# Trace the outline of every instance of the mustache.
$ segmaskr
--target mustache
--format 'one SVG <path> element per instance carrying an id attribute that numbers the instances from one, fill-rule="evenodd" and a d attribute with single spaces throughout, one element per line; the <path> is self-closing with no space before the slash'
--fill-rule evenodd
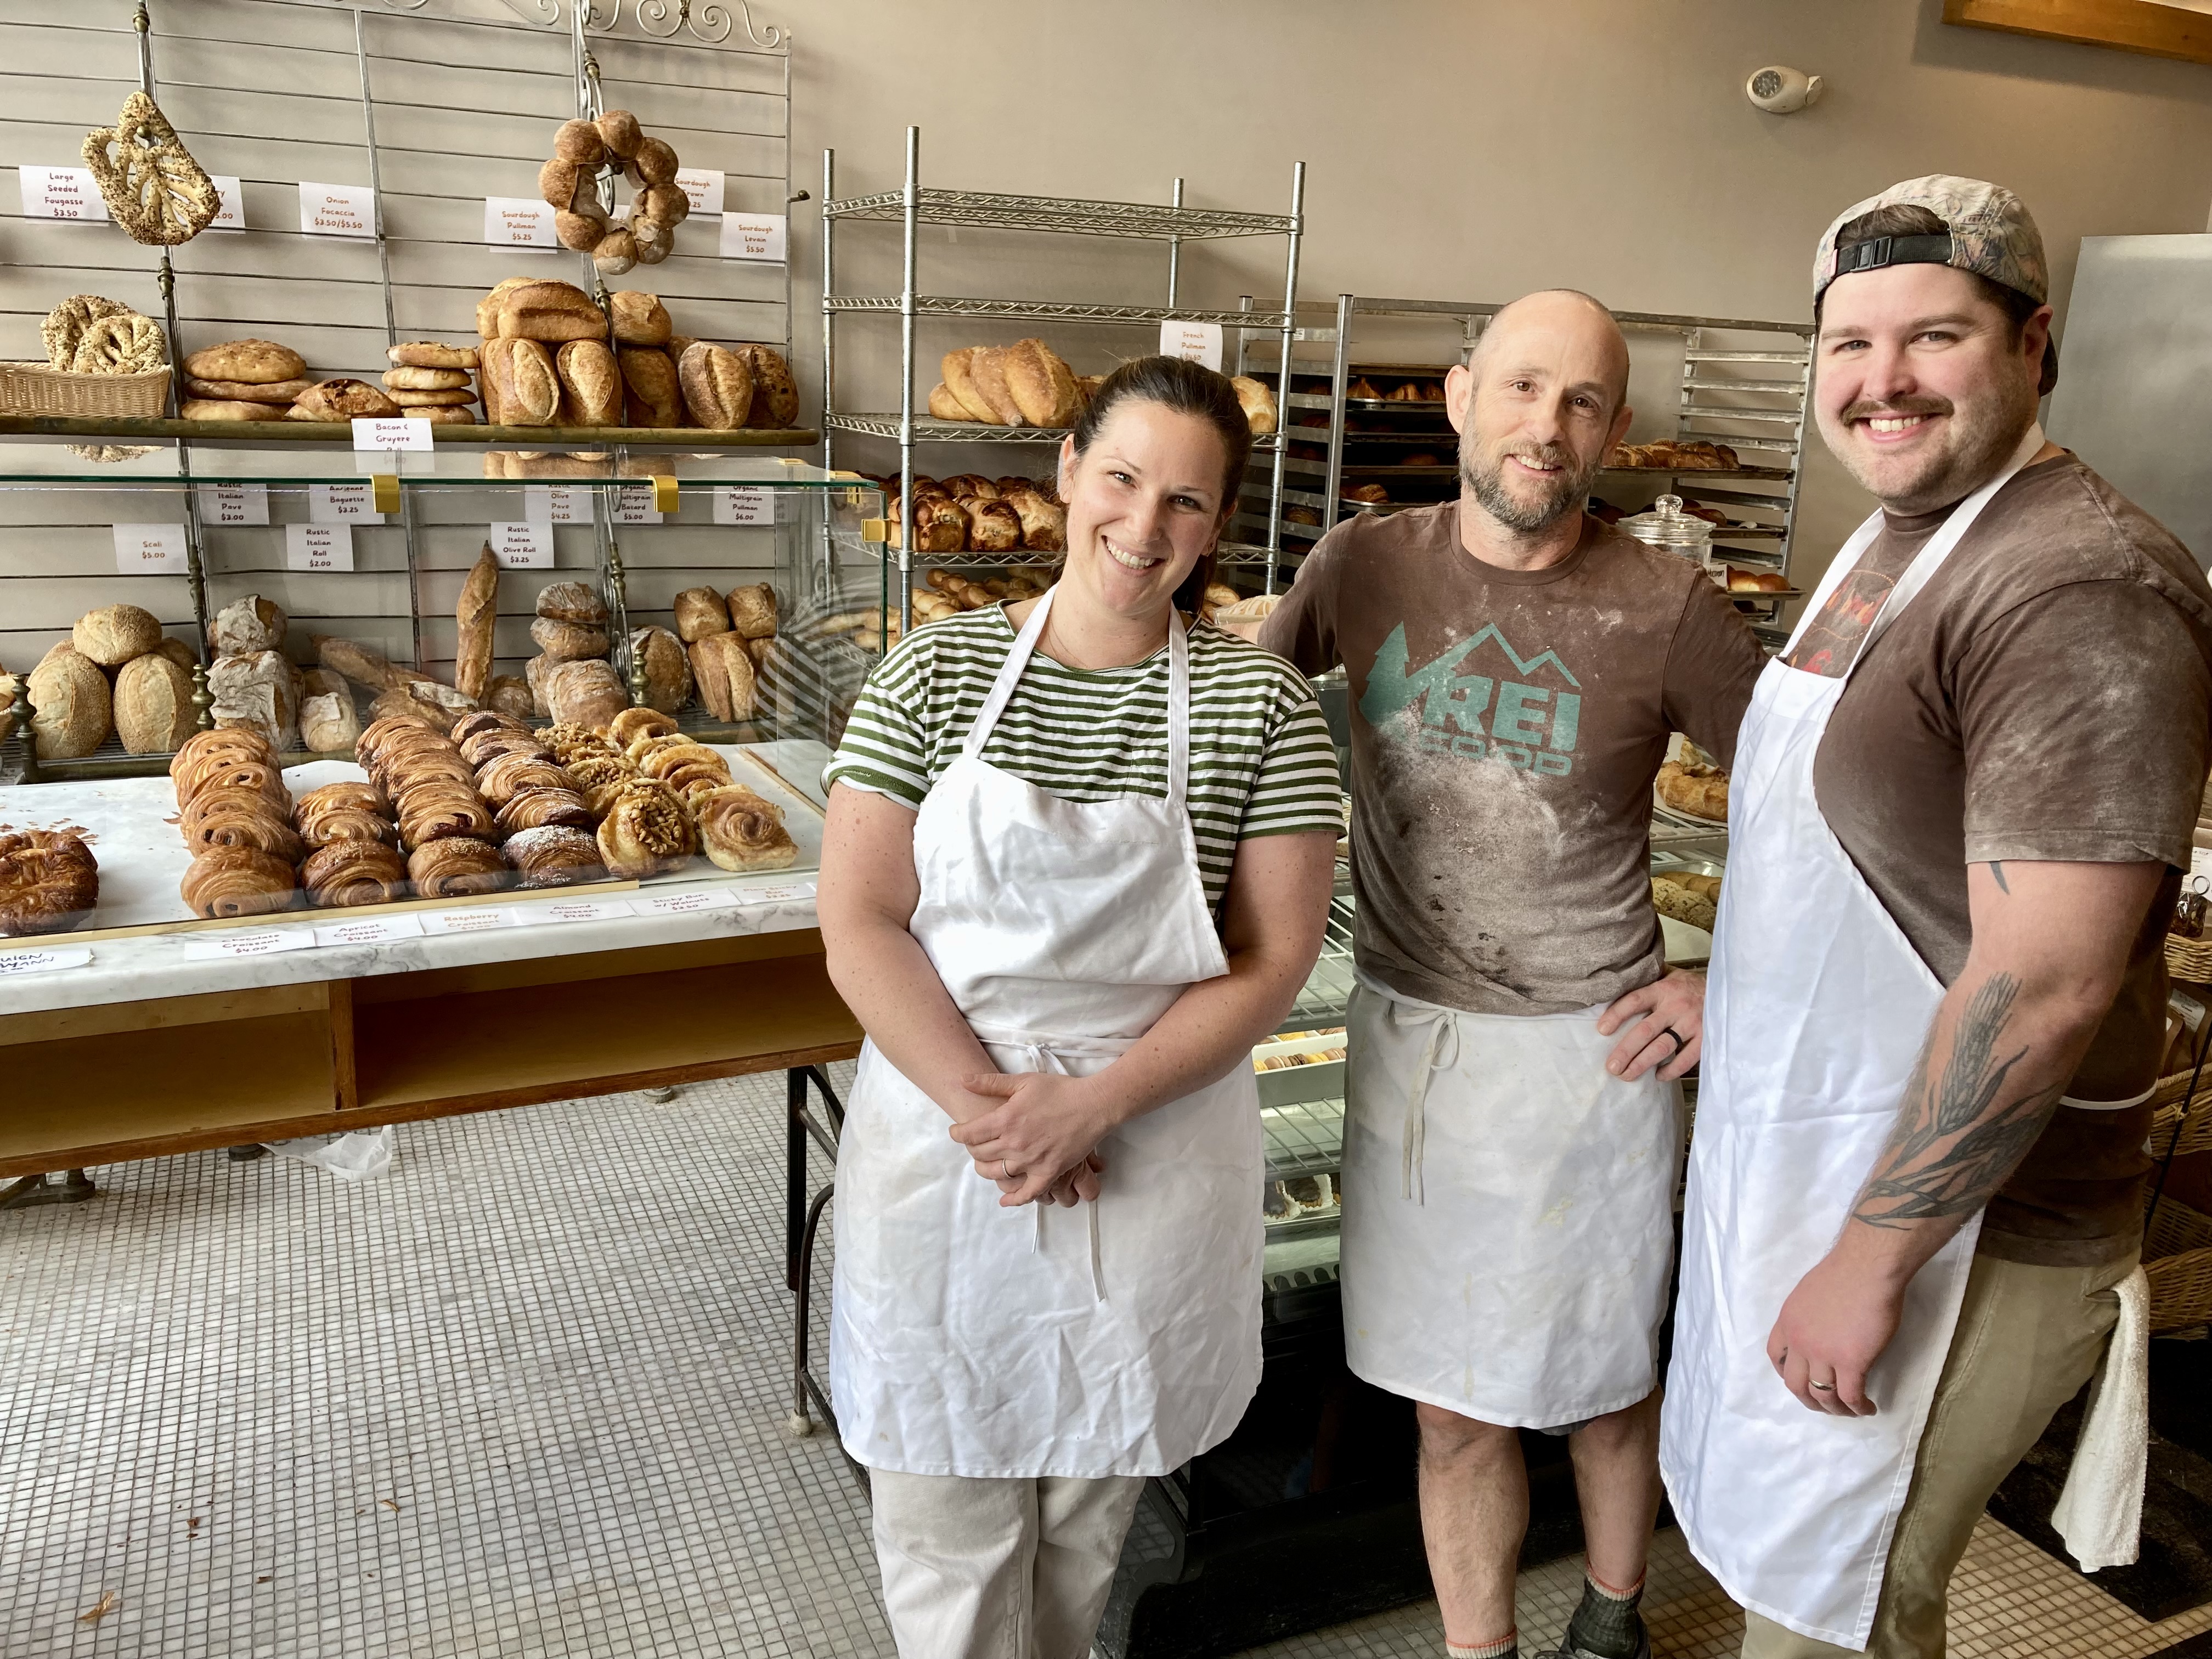
<path id="1" fill-rule="evenodd" d="M 1951 400 L 1931 395 L 1909 395 L 1892 399 L 1863 399 L 1854 401 L 1841 410 L 1836 418 L 1844 422 L 1880 416 L 1926 415 L 1948 415 L 1955 410 Z"/>

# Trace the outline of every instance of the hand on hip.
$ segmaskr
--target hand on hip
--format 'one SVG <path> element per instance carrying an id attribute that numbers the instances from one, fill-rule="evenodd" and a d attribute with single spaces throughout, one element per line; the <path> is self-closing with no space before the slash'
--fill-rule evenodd
<path id="1" fill-rule="evenodd" d="M 1622 1035 L 1607 1057 L 1607 1070 L 1625 1080 L 1634 1081 L 1656 1066 L 1662 1080 L 1676 1081 L 1696 1066 L 1701 1054 L 1705 977 L 1702 973 L 1680 969 L 1668 970 L 1657 981 L 1624 994 L 1609 1006 L 1597 1024 L 1601 1036 Z"/>

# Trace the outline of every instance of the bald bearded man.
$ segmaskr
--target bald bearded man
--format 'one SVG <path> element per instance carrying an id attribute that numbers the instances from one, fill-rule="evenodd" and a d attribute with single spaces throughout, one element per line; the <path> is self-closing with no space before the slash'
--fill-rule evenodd
<path id="1" fill-rule="evenodd" d="M 1681 1144 L 1680 1079 L 1699 1055 L 1703 977 L 1666 969 L 1647 876 L 1652 783 L 1674 729 L 1727 762 L 1763 657 L 1726 595 L 1691 562 L 1618 532 L 1583 513 L 1593 478 L 1628 426 L 1626 343 L 1608 311 L 1585 295 L 1550 290 L 1505 307 L 1445 385 L 1463 481 L 1456 501 L 1337 526 L 1307 560 L 1261 639 L 1310 675 L 1344 664 L 1351 687 L 1357 988 L 1350 1012 L 1340 1265 L 1348 1364 L 1356 1375 L 1417 1403 L 1423 1531 L 1451 1655 L 1517 1656 L 1512 1589 L 1528 1503 L 1517 1429 L 1568 1434 L 1588 1547 L 1589 1584 L 1559 1654 L 1621 1659 L 1650 1653 L 1638 1605 L 1657 1501 L 1656 1364 L 1672 1254 L 1672 1198 Z"/>

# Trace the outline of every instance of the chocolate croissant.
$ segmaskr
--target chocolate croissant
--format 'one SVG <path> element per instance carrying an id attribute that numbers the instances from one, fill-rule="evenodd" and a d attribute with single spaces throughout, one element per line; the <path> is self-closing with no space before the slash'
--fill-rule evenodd
<path id="1" fill-rule="evenodd" d="M 233 789 L 257 793 L 281 808 L 289 809 L 290 797 L 283 782 L 281 770 L 273 762 L 250 758 L 239 750 L 207 752 L 175 779 L 179 806 L 186 807 L 204 794 L 217 789 Z"/>
<path id="2" fill-rule="evenodd" d="M 476 781 L 478 791 L 494 809 L 501 808 L 519 795 L 533 789 L 557 789 L 569 787 L 570 775 L 554 763 L 534 753 L 504 754 L 480 769 Z"/>
<path id="3" fill-rule="evenodd" d="M 507 885 L 512 872 L 498 849 L 487 842 L 470 836 L 453 836 L 430 841 L 416 847 L 407 860 L 407 872 L 422 897 L 459 896 L 493 892 Z"/>
<path id="4" fill-rule="evenodd" d="M 460 755 L 471 766 L 481 769 L 504 754 L 522 753 L 552 759 L 552 751 L 531 732 L 503 729 L 477 732 L 461 742 Z"/>
<path id="5" fill-rule="evenodd" d="M 204 781 L 203 774 L 235 762 L 253 762 L 273 766 L 276 757 L 264 737 L 250 728 L 221 728 L 194 732 L 178 749 L 170 763 L 169 771 L 179 805 L 185 805 Z"/>
<path id="6" fill-rule="evenodd" d="M 180 896 L 197 915 L 206 918 L 233 918 L 289 909 L 298 897 L 293 866 L 288 860 L 249 847 L 216 847 L 198 854 L 180 883 Z"/>
<path id="7" fill-rule="evenodd" d="M 483 839 L 492 835 L 493 821 L 489 808 L 471 788 L 440 781 L 406 793 L 399 804 L 398 818 L 402 841 L 411 850 L 441 840 L 459 837 Z"/>
<path id="8" fill-rule="evenodd" d="M 620 878 L 640 878 L 681 866 L 690 854 L 695 846 L 693 825 L 679 798 L 665 784 L 640 778 L 617 787 L 598 832 L 598 844 L 609 872 Z"/>
<path id="9" fill-rule="evenodd" d="M 333 842 L 311 854 L 302 867 L 300 877 L 314 905 L 336 908 L 395 902 L 407 896 L 407 866 L 395 848 L 374 840 L 343 840 Z"/>
<path id="10" fill-rule="evenodd" d="M 185 808 L 179 824 L 185 842 L 197 854 L 212 847 L 253 848 L 290 862 L 300 857 L 301 841 L 288 814 L 264 795 L 246 788 L 220 787 L 201 793 Z"/>
<path id="11" fill-rule="evenodd" d="M 573 789 L 540 788 L 517 794 L 497 811 L 494 822 L 496 834 L 507 837 L 540 827 L 558 826 L 589 830 L 596 824 L 596 817 L 580 794 Z"/>
<path id="12" fill-rule="evenodd" d="M 480 709 L 464 714 L 455 720 L 447 735 L 453 743 L 464 744 L 469 738 L 488 731 L 513 730 L 527 732 L 529 729 L 526 722 L 502 712 L 492 709 Z"/>
<path id="13" fill-rule="evenodd" d="M 607 872 L 595 836 L 586 830 L 568 826 L 548 825 L 520 831 L 507 842 L 502 851 L 520 872 L 519 884 L 526 889 L 573 885 L 605 878 Z"/>
<path id="14" fill-rule="evenodd" d="M 702 850 L 715 866 L 732 872 L 787 868 L 797 860 L 798 848 L 783 824 L 781 809 L 746 787 L 733 785 L 696 796 L 692 802 Z"/>

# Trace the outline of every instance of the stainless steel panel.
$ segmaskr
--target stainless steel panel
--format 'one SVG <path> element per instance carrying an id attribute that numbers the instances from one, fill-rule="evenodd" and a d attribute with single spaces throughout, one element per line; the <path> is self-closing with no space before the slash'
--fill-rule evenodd
<path id="1" fill-rule="evenodd" d="M 2212 562 L 2212 234 L 2083 238 L 2062 342 L 2060 378 L 2051 399 L 2047 431 L 2168 527 L 2204 563 Z"/>

